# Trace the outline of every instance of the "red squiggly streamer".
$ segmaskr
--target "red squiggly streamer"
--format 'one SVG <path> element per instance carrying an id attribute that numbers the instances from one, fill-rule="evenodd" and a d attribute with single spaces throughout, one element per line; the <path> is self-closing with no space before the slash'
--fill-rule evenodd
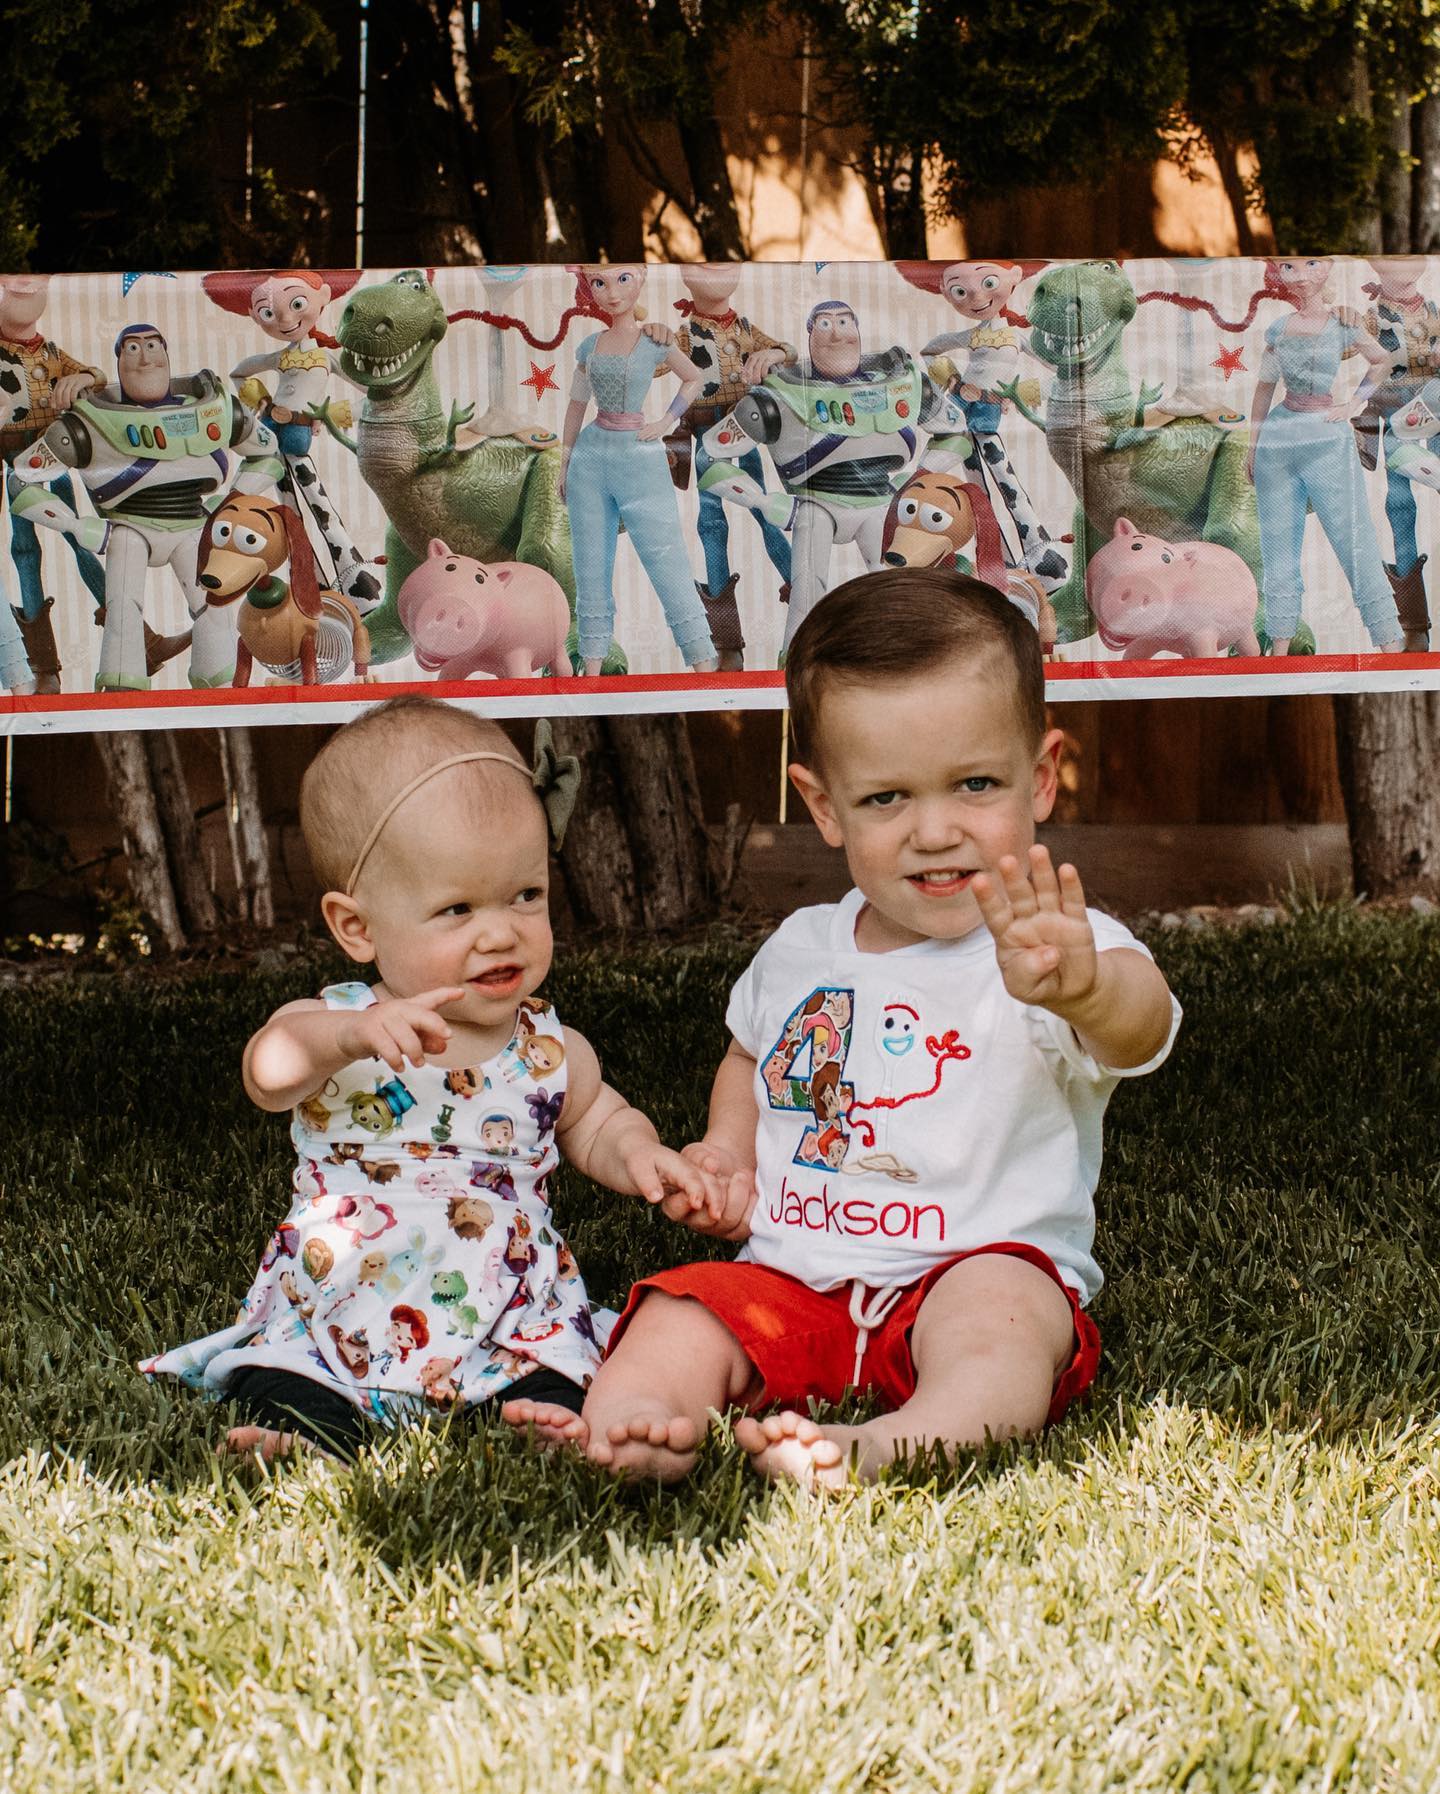
<path id="1" fill-rule="evenodd" d="M 601 320 L 608 325 L 611 321 L 609 315 L 583 303 L 578 303 L 567 308 L 562 314 L 555 337 L 547 340 L 539 338 L 522 319 L 483 310 L 463 310 L 447 314 L 447 322 L 468 321 L 481 321 L 498 328 L 517 329 L 530 347 L 539 351 L 555 350 L 563 341 L 571 321 L 578 317 L 587 317 Z"/>
<path id="2" fill-rule="evenodd" d="M 524 320 L 512 316 L 479 309 L 464 309 L 447 314 L 447 324 L 463 321 L 480 321 L 499 329 L 513 329 L 519 331 L 526 344 L 539 352 L 557 349 L 564 340 L 571 322 L 578 317 L 587 317 L 608 324 L 612 321 L 591 299 L 587 299 L 577 282 L 575 301 L 561 315 L 556 333 L 551 339 L 543 339 L 536 335 Z M 311 333 L 317 344 L 328 349 L 338 349 L 341 345 L 333 336 L 318 331 Z"/>
<path id="3" fill-rule="evenodd" d="M 855 1129 L 862 1146 L 868 1149 L 875 1144 L 875 1132 L 872 1124 L 863 1119 L 855 1119 L 859 1110 L 896 1109 L 912 1101 L 925 1099 L 939 1092 L 944 1067 L 947 1063 L 969 1059 L 972 1050 L 959 1041 L 953 1028 L 938 1039 L 933 1036 L 926 1037 L 925 1046 L 936 1062 L 934 1082 L 928 1089 L 909 1093 L 899 1097 L 879 1097 L 869 1101 L 852 1103 L 845 1117 Z"/>
<path id="4" fill-rule="evenodd" d="M 1218 328 L 1235 333 L 1244 332 L 1254 320 L 1260 303 L 1266 299 L 1284 300 L 1285 294 L 1281 288 L 1267 283 L 1252 293 L 1245 316 L 1236 322 L 1224 319 L 1212 302 L 1201 297 L 1158 290 L 1138 295 L 1138 303 L 1161 302 L 1172 304 L 1186 311 L 1206 311 Z"/>

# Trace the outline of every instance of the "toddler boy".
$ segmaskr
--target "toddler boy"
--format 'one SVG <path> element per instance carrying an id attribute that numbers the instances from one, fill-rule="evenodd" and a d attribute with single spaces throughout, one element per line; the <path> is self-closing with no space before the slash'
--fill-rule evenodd
<path id="1" fill-rule="evenodd" d="M 636 1285 L 580 1415 L 547 1428 L 621 1474 L 675 1479 L 692 1466 L 709 1411 L 745 1407 L 735 1435 L 761 1474 L 827 1483 L 874 1476 L 901 1451 L 1039 1432 L 1092 1383 L 1100 1338 L 1085 1310 L 1102 1283 L 1092 1252 L 1103 1113 L 1118 1079 L 1152 1070 L 1167 1056 L 1181 1013 L 1151 955 L 1121 924 L 1086 906 L 1079 874 L 1034 842 L 1055 801 L 1061 731 L 1046 731 L 1041 643 L 1026 616 L 993 588 L 957 573 L 909 568 L 859 577 L 830 594 L 796 632 L 785 668 L 799 761 L 789 773 L 828 844 L 843 848 L 856 888 L 840 903 L 797 911 L 762 947 L 734 990 L 726 1019 L 734 1039 L 715 1079 L 706 1134 L 686 1155 L 726 1185 L 727 1201 L 712 1230 L 745 1242 L 736 1262 L 683 1265 Z M 836 1400 L 848 1389 L 877 1391 L 888 1411 L 861 1425 L 818 1425 L 804 1415 L 808 1399 Z"/>

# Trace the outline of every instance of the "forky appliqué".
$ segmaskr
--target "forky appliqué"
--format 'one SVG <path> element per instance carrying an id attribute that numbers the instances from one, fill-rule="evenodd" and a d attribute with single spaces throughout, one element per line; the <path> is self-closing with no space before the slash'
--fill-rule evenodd
<path id="1" fill-rule="evenodd" d="M 868 1172 L 879 1172 L 903 1183 L 915 1183 L 919 1174 L 891 1153 L 873 1151 L 876 1136 L 873 1124 L 858 1112 L 865 1110 L 896 1110 L 909 1103 L 927 1099 L 939 1092 L 945 1066 L 949 1063 L 969 1059 L 971 1049 L 959 1041 L 956 1030 L 951 1027 L 941 1036 L 927 1036 L 924 1045 L 934 1062 L 934 1079 L 928 1088 L 896 1096 L 882 1096 L 866 1101 L 851 1102 L 845 1116 L 864 1152 L 853 1161 L 847 1160 L 840 1168 L 843 1174 L 858 1175 Z"/>

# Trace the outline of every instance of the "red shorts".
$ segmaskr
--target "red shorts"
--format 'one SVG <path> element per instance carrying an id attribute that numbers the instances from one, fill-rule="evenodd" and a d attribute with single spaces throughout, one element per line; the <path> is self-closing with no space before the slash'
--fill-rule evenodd
<path id="1" fill-rule="evenodd" d="M 667 1270 L 636 1284 L 611 1334 L 607 1354 L 613 1352 L 644 1294 L 651 1289 L 695 1299 L 718 1318 L 738 1340 L 762 1380 L 762 1390 L 750 1405 L 752 1412 L 775 1404 L 802 1408 L 810 1398 L 834 1402 L 849 1388 L 876 1391 L 891 1409 L 900 1407 L 914 1392 L 917 1380 L 909 1340 L 923 1301 L 938 1280 L 962 1260 L 992 1252 L 1020 1258 L 1046 1273 L 1065 1292 L 1073 1315 L 1074 1349 L 1055 1386 L 1046 1423 L 1057 1421 L 1095 1380 L 1100 1354 L 1099 1331 L 1047 1255 L 1027 1243 L 1001 1242 L 957 1254 L 910 1285 L 866 1339 L 859 1380 L 854 1380 L 858 1332 L 850 1313 L 851 1285 L 820 1292 L 782 1271 L 746 1262 L 700 1262 Z"/>

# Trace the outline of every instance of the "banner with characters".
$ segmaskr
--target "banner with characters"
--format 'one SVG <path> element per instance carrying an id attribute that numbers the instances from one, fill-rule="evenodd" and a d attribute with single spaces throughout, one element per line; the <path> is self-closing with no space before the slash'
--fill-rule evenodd
<path id="1" fill-rule="evenodd" d="M 830 588 L 867 568 L 954 565 L 1002 586 L 1040 632 L 1054 698 L 1439 687 L 1427 577 L 1440 492 L 1440 271 L 1423 258 L 540 266 L 358 272 L 286 270 L 0 278 L 0 448 L 6 467 L 0 541 L 0 728 L 9 732 L 343 719 L 380 694 L 407 687 L 481 700 L 493 714 L 782 706 L 785 645 Z"/>

